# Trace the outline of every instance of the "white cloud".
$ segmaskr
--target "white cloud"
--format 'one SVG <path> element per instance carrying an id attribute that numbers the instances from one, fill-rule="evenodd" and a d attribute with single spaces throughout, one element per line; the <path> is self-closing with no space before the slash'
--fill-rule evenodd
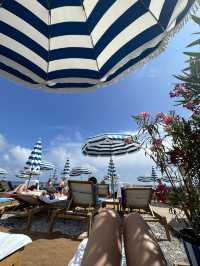
<path id="1" fill-rule="evenodd" d="M 1 150 L 5 148 L 6 146 L 6 140 L 4 136 L 0 134 L 0 148 Z"/>
<path id="2" fill-rule="evenodd" d="M 11 156 L 14 160 L 16 164 L 22 165 L 25 164 L 25 163 L 27 159 L 30 154 L 31 150 L 20 146 L 18 145 L 16 146 L 15 146 L 9 149 L 9 152 Z"/>

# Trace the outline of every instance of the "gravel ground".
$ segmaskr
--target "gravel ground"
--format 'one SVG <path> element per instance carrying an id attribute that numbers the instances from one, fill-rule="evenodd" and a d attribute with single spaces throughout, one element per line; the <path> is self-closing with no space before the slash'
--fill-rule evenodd
<path id="1" fill-rule="evenodd" d="M 169 266 L 173 266 L 174 262 L 187 262 L 186 254 L 185 253 L 184 248 L 180 240 L 173 235 L 171 242 L 167 241 L 165 231 L 162 225 L 157 222 L 150 222 L 148 223 L 159 242 L 159 244 L 164 254 Z M 79 236 L 81 235 L 82 237 L 87 236 L 86 231 L 87 233 L 87 224 L 79 221 L 65 220 L 60 219 L 56 221 L 54 227 L 54 231 L 60 231 L 60 232 L 68 235 Z M 11 215 L 5 214 L 0 220 L 0 225 L 10 229 L 21 229 L 25 228 L 26 222 L 25 218 L 17 218 Z M 45 216 L 39 216 L 35 218 L 32 224 L 32 231 L 43 232 L 47 232 L 48 224 L 47 220 Z"/>
<path id="2" fill-rule="evenodd" d="M 166 237 L 165 231 L 163 227 L 160 223 L 156 222 L 157 223 L 148 223 L 151 228 L 151 229 L 159 242 L 159 244 L 161 248 L 168 263 L 168 265 L 172 266 L 175 262 L 188 262 L 187 258 L 182 242 L 176 237 L 172 235 L 172 239 L 171 242 L 166 240 L 165 241 Z"/>

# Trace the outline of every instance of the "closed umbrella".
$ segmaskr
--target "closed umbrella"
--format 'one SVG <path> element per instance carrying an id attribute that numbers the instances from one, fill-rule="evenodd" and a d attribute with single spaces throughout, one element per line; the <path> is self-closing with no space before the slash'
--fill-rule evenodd
<path id="1" fill-rule="evenodd" d="M 61 176 L 62 175 L 64 179 L 68 178 L 70 173 L 70 166 L 69 157 L 66 161 L 63 171 L 61 172 Z"/>
<path id="2" fill-rule="evenodd" d="M 110 178 L 111 182 L 111 187 L 112 193 L 113 195 L 115 191 L 114 190 L 114 184 L 116 184 L 117 180 L 118 176 L 117 178 L 116 168 L 115 166 L 112 158 L 110 158 L 108 166 L 108 171 L 107 176 L 109 180 Z"/>
<path id="3" fill-rule="evenodd" d="M 55 185 L 58 180 L 58 177 L 57 168 L 55 168 L 51 179 L 52 179 L 53 184 Z"/>
<path id="4" fill-rule="evenodd" d="M 42 154 L 42 141 L 40 140 L 38 140 L 36 144 L 35 144 L 31 153 L 28 159 L 24 168 L 25 173 L 28 175 L 29 175 L 28 185 L 26 186 L 29 186 L 30 181 L 31 177 L 35 175 L 39 175 L 40 173 L 40 169 Z"/>
<path id="5" fill-rule="evenodd" d="M 23 83 L 27 86 L 39 87 L 53 91 L 87 91 L 111 83 L 127 74 L 132 70 L 144 64 L 164 50 L 169 39 L 184 23 L 185 19 L 198 4 L 198 0 L 150 0 L 146 1 L 140 0 L 84 0 L 64 1 L 36 0 L 32 1 L 18 0 L 0 0 L 1 29 L 0 48 L 0 74 L 10 79 Z"/>

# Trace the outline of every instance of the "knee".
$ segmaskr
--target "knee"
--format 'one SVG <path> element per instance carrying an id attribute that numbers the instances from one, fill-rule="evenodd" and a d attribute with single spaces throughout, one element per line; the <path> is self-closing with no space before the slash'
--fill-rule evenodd
<path id="1" fill-rule="evenodd" d="M 115 210 L 109 209 L 104 209 L 97 215 L 96 215 L 94 220 L 97 224 L 98 222 L 99 221 L 109 224 L 113 223 L 116 224 L 120 223 L 120 218 L 118 214 Z"/>
<path id="2" fill-rule="evenodd" d="M 131 226 L 144 224 L 144 220 L 140 214 L 136 213 L 131 213 L 125 217 L 124 220 L 124 226 L 126 229 L 127 225 L 128 227 Z"/>

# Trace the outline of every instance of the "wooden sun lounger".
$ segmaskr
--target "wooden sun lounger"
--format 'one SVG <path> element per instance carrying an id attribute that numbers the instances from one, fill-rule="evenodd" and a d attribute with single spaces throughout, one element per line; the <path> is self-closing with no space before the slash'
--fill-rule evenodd
<path id="1" fill-rule="evenodd" d="M 97 204 L 95 186 L 92 182 L 82 181 L 74 181 L 70 180 L 68 181 L 69 191 L 69 200 L 66 208 L 62 209 L 54 210 L 52 213 L 51 219 L 49 225 L 48 232 L 50 233 L 53 231 L 53 227 L 55 222 L 57 218 L 69 219 L 80 220 L 84 222 L 88 222 L 89 223 L 88 230 L 88 234 L 89 234 L 93 217 L 96 213 L 98 209 L 99 205 Z"/>
<path id="2" fill-rule="evenodd" d="M 22 253 L 24 249 L 24 245 L 25 246 L 33 241 L 27 236 L 22 234 L 13 234 L 0 232 L 0 266 L 21 266 L 21 261 Z"/>
<path id="3" fill-rule="evenodd" d="M 24 249 L 25 248 L 22 248 L 12 254 L 8 256 L 1 261 L 0 262 L 0 266 L 21 266 L 21 261 L 22 253 Z"/>
<path id="4" fill-rule="evenodd" d="M 44 211 L 48 212 L 47 216 L 48 220 L 51 215 L 52 210 L 60 208 L 64 208 L 66 205 L 66 201 L 61 201 L 55 202 L 51 204 L 48 204 L 40 200 L 38 196 L 33 194 L 29 195 L 28 193 L 21 193 L 23 194 L 17 193 L 19 194 L 13 194 L 13 198 L 15 198 L 19 203 L 18 205 L 10 206 L 6 206 L 1 210 L 0 211 L 0 218 L 3 214 L 10 213 L 8 214 L 13 214 L 17 217 L 26 217 L 27 219 L 26 230 L 29 231 L 31 230 L 32 222 L 34 215 L 35 215 Z"/>
<path id="5" fill-rule="evenodd" d="M 0 211 L 0 218 L 3 214 L 10 213 L 8 214 L 13 214 L 17 217 L 27 217 L 27 222 L 25 230 L 26 229 L 28 232 L 31 228 L 33 215 L 43 211 L 46 207 L 46 206 L 41 204 L 41 203 L 37 198 L 37 197 L 33 195 L 21 194 L 13 194 L 12 196 L 15 200 L 19 202 L 19 204 L 6 206 Z"/>
<path id="6" fill-rule="evenodd" d="M 99 184 L 97 185 L 98 191 L 98 195 L 99 197 L 103 197 L 108 198 L 110 196 L 109 189 L 109 185 L 107 184 Z"/>
<path id="7" fill-rule="evenodd" d="M 145 213 L 149 213 L 151 215 L 150 219 L 145 219 L 146 221 L 151 222 L 158 222 L 163 225 L 165 229 L 166 235 L 168 241 L 171 241 L 170 231 L 168 226 L 166 217 L 161 216 L 156 213 L 152 210 L 151 204 L 152 194 L 153 196 L 153 191 L 151 187 L 130 187 L 126 188 L 122 188 L 122 205 L 123 213 L 134 211 L 142 212 L 141 211 L 142 209 Z"/>

